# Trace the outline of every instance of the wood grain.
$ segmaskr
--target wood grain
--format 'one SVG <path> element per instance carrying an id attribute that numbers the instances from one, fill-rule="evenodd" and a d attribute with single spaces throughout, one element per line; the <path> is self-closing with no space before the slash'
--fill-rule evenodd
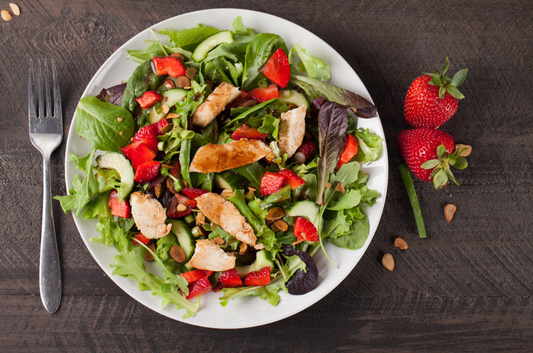
<path id="1" fill-rule="evenodd" d="M 0 25 L 1 98 L 0 113 L 0 206 L 2 237 L 0 244 L 0 347 L 2 352 L 176 352 L 279 351 L 302 352 L 349 351 L 382 352 L 529 352 L 533 350 L 533 239 L 530 234 L 533 227 L 533 89 L 532 2 L 511 0 L 430 2 L 417 0 L 410 2 L 381 0 L 309 2 L 285 1 L 256 2 L 199 0 L 195 2 L 114 0 L 110 1 L 77 1 L 29 0 L 19 4 L 22 15 Z M 257 329 L 222 331 L 198 328 L 167 319 L 138 304 L 107 278 L 85 248 L 70 215 L 64 215 L 55 203 L 55 215 L 62 265 L 64 298 L 57 315 L 47 315 L 39 300 L 38 271 L 42 171 L 40 155 L 29 142 L 26 115 L 27 59 L 53 57 L 59 66 L 65 123 L 67 129 L 78 100 L 93 74 L 120 45 L 146 27 L 172 16 L 215 6 L 255 9 L 286 18 L 312 31 L 333 46 L 353 67 L 364 82 L 379 109 L 386 136 L 391 163 L 386 207 L 378 230 L 364 258 L 340 286 L 317 304 L 294 317 Z M 403 118 L 403 102 L 408 85 L 423 71 L 441 66 L 447 54 L 451 60 L 451 72 L 467 66 L 470 72 L 462 90 L 467 98 L 460 102 L 458 113 L 441 128 L 459 141 L 473 146 L 469 169 L 455 173 L 462 185 L 435 191 L 431 184 L 415 182 L 430 238 L 418 240 L 412 212 L 397 168 L 402 162 L 396 147 L 396 134 L 409 127 Z M 53 192 L 60 195 L 66 191 L 63 177 L 65 144 L 52 157 Z M 384 252 L 392 252 L 396 262 L 394 273 L 383 269 L 379 260 Z M 448 201 L 459 206 L 454 219 L 449 225 L 441 212 Z M 392 247 L 392 239 L 399 235 L 409 242 L 410 249 L 399 252 Z"/>

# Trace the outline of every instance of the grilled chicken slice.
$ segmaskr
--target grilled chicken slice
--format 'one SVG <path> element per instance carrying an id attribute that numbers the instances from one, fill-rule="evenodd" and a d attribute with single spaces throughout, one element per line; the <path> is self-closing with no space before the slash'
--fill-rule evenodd
<path id="1" fill-rule="evenodd" d="M 305 126 L 306 106 L 304 105 L 296 109 L 290 110 L 281 114 L 281 121 L 279 131 L 279 147 L 282 154 L 287 154 L 289 158 L 293 156 L 302 143 L 305 135 Z"/>
<path id="2" fill-rule="evenodd" d="M 233 86 L 227 82 L 223 82 L 217 87 L 215 89 L 200 106 L 199 105 L 193 114 L 192 124 L 204 128 L 210 124 L 216 117 L 219 114 L 224 110 L 226 106 L 237 98 L 240 94 L 239 88 Z"/>
<path id="3" fill-rule="evenodd" d="M 206 193 L 196 198 L 197 206 L 204 215 L 227 232 L 239 240 L 251 246 L 255 246 L 257 239 L 251 226 L 246 220 L 233 203 L 224 199 L 223 197 L 215 193 Z"/>
<path id="4" fill-rule="evenodd" d="M 169 224 L 165 224 L 166 217 L 166 213 L 160 202 L 154 199 L 153 200 L 149 194 L 144 194 L 140 192 L 135 192 L 130 197 L 131 211 L 136 225 L 144 236 L 149 239 L 155 239 L 165 237 L 170 231 L 173 225 Z"/>
<path id="5" fill-rule="evenodd" d="M 197 269 L 212 271 L 226 271 L 234 268 L 236 259 L 235 256 L 228 254 L 216 244 L 213 240 L 207 239 L 197 240 L 194 254 L 190 261 L 190 265 Z"/>
<path id="6" fill-rule="evenodd" d="M 244 138 L 223 145 L 209 144 L 202 147 L 197 151 L 189 168 L 189 172 L 210 173 L 214 173 L 236 168 L 253 163 L 264 157 L 271 161 L 274 156 L 270 148 L 264 142 L 257 140 L 249 140 Z"/>

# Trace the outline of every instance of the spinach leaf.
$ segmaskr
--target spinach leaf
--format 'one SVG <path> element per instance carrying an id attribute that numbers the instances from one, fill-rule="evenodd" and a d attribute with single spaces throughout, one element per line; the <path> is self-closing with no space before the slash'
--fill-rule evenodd
<path id="1" fill-rule="evenodd" d="M 179 47 L 170 47 L 158 42 L 148 41 L 144 41 L 150 44 L 145 49 L 139 50 L 128 50 L 128 58 L 140 64 L 155 57 L 163 57 L 173 53 L 179 53 L 189 60 L 191 60 L 192 53 Z"/>
<path id="2" fill-rule="evenodd" d="M 116 106 L 110 103 L 103 102 L 95 97 L 86 97 L 81 99 L 76 110 L 77 115 L 76 124 L 76 129 L 79 135 L 84 138 L 95 148 L 104 151 L 118 151 L 127 144 L 133 135 L 135 123 L 130 113 L 122 107 Z"/>
<path id="3" fill-rule="evenodd" d="M 288 111 L 288 106 L 282 100 L 278 98 L 274 98 L 249 108 L 243 108 L 231 109 L 231 114 L 238 113 L 236 112 L 240 113 L 225 126 L 230 129 L 234 130 L 239 127 L 243 123 L 247 123 L 251 126 L 258 127 L 267 115 L 279 115 L 283 112 Z M 255 121 L 250 121 L 253 117 Z"/>
<path id="4" fill-rule="evenodd" d="M 248 46 L 246 52 L 243 80 L 243 89 L 248 90 L 252 88 L 252 84 L 259 73 L 260 69 L 277 49 L 280 48 L 286 53 L 288 52 L 285 42 L 279 35 L 267 33 L 260 33 L 254 37 Z"/>
<path id="5" fill-rule="evenodd" d="M 338 103 L 345 106 L 350 106 L 356 109 L 356 115 L 363 118 L 371 118 L 377 115 L 377 108 L 372 103 L 355 93 L 336 86 L 335 85 L 312 78 L 298 75 L 291 75 L 291 82 L 297 86 L 304 90 L 309 99 L 313 101 L 319 97 L 323 97 L 330 101 Z"/>
<path id="6" fill-rule="evenodd" d="M 293 46 L 288 56 L 290 62 L 292 65 L 293 54 L 295 53 L 299 56 L 300 60 L 297 66 L 298 70 L 302 72 L 307 72 L 308 76 L 312 78 L 320 80 L 322 79 L 326 80 L 331 79 L 330 68 L 325 61 L 317 57 L 310 54 L 308 49 L 303 49 L 298 43 Z"/>
<path id="7" fill-rule="evenodd" d="M 218 46 L 209 52 L 204 60 L 205 62 L 210 61 L 218 57 L 224 57 L 237 63 L 245 63 L 246 50 L 250 42 L 253 40 L 254 36 L 237 36 L 235 40 L 231 43 L 223 43 Z"/>
<path id="8" fill-rule="evenodd" d="M 368 237 L 369 233 L 369 224 L 368 217 L 364 216 L 364 218 L 360 219 L 354 217 L 349 231 L 343 234 L 336 234 L 336 236 L 330 235 L 329 239 L 328 237 L 329 242 L 336 246 L 347 249 L 352 250 L 356 250 L 362 248 Z M 338 229 L 335 233 L 340 233 Z"/>
<path id="9" fill-rule="evenodd" d="M 241 16 L 239 16 L 234 19 L 232 26 L 233 28 L 236 33 L 241 35 L 250 36 L 254 35 L 254 31 L 251 29 L 246 27 L 244 24 Z"/>
<path id="10" fill-rule="evenodd" d="M 180 246 L 174 233 L 171 232 L 164 237 L 157 239 L 157 247 L 155 252 L 157 256 L 165 266 L 167 266 L 173 273 L 178 274 L 187 271 L 184 265 L 176 262 L 170 256 L 170 251 L 173 246 Z"/>
<path id="11" fill-rule="evenodd" d="M 258 162 L 254 162 L 254 163 L 246 165 L 241 167 L 235 168 L 232 171 L 236 172 L 241 175 L 249 182 L 251 186 L 258 190 L 260 190 L 261 180 L 266 171 Z"/>
<path id="12" fill-rule="evenodd" d="M 123 96 L 121 105 L 134 115 L 136 109 L 139 105 L 135 99 L 141 96 L 146 92 L 152 90 L 156 90 L 163 82 L 166 76 L 159 76 L 152 71 L 151 60 L 147 60 L 136 68 L 128 81 L 126 89 Z"/>
<path id="13" fill-rule="evenodd" d="M 168 35 L 171 43 L 188 51 L 192 51 L 204 40 L 220 31 L 216 28 L 202 25 L 194 28 L 186 29 L 180 31 L 176 31 L 168 29 L 162 29 L 157 32 L 161 34 Z"/>

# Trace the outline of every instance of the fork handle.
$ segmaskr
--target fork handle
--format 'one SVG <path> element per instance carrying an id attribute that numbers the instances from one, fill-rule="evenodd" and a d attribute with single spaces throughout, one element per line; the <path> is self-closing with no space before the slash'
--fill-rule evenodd
<path id="1" fill-rule="evenodd" d="M 55 313 L 59 306 L 61 299 L 61 280 L 60 263 L 57 243 L 53 218 L 51 187 L 50 160 L 50 156 L 43 156 L 43 204 L 42 227 L 40 257 L 40 269 L 39 278 L 41 299 L 46 310 L 50 313 Z"/>

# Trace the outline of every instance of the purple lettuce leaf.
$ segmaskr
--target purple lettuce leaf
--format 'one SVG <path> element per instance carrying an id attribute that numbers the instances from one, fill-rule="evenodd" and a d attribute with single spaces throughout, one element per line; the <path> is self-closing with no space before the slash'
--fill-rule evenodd
<path id="1" fill-rule="evenodd" d="M 99 99 L 104 102 L 110 103 L 117 106 L 121 106 L 121 103 L 123 95 L 127 85 L 127 83 L 123 83 L 106 89 L 105 88 L 101 91 L 99 95 L 95 96 Z"/>

